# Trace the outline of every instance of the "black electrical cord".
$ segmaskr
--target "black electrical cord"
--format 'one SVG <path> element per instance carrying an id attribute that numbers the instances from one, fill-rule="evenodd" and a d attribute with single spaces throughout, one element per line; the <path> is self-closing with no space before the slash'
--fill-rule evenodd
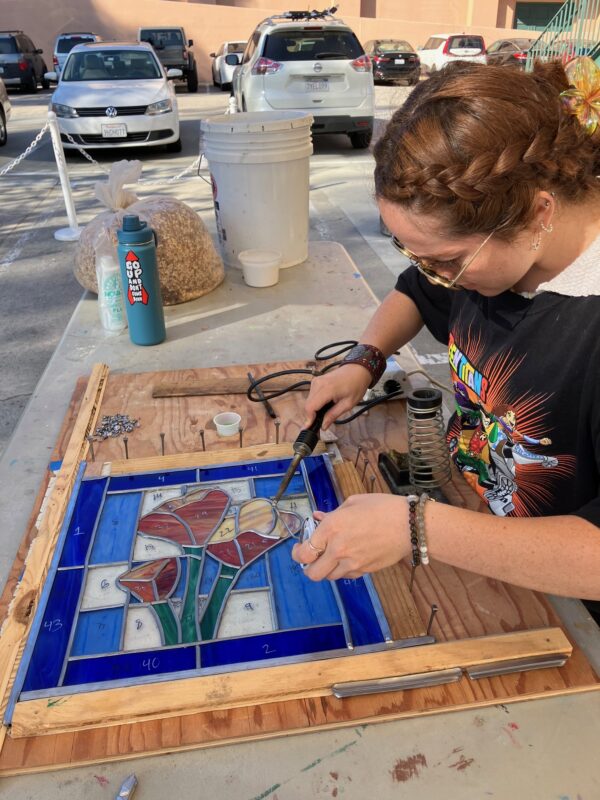
<path id="1" fill-rule="evenodd" d="M 268 381 L 287 375 L 309 375 L 313 378 L 323 375 L 332 369 L 345 363 L 342 359 L 328 364 L 320 370 L 314 369 L 307 369 L 283 370 L 275 372 L 251 382 L 246 394 L 247 398 L 253 402 L 262 402 L 264 398 L 270 400 L 310 384 L 312 380 L 302 380 L 282 389 L 273 391 L 262 388 L 263 399 L 255 393 L 255 389 Z M 358 343 L 352 339 L 329 344 L 317 350 L 314 357 L 316 361 L 327 361 L 351 350 Z M 337 419 L 335 424 L 347 424 L 373 407 L 404 394 L 403 389 L 399 388 L 388 392 L 382 397 L 369 401 L 362 401 L 358 404 L 360 408 L 352 414 L 342 419 Z M 392 384 L 397 385 L 397 381 L 386 381 L 386 385 Z M 327 355 L 326 352 L 338 348 Z"/>

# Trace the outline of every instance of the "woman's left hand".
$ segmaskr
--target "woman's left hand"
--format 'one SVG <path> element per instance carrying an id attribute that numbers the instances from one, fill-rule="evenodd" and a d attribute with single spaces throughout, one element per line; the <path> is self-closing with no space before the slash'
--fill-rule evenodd
<path id="1" fill-rule="evenodd" d="M 310 541 L 295 545 L 291 556 L 298 562 L 309 565 L 304 573 L 313 580 L 349 578 L 357 578 L 365 573 L 374 572 L 398 562 L 412 552 L 408 524 L 408 507 L 406 498 L 387 494 L 370 493 L 351 496 L 337 509 L 331 513 L 315 512 L 314 517 L 319 524 Z M 318 556 L 317 550 L 324 551 Z"/>

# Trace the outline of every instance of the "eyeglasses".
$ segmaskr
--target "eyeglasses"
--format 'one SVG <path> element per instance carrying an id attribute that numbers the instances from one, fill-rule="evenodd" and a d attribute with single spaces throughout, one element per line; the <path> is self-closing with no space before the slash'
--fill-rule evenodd
<path id="1" fill-rule="evenodd" d="M 411 262 L 418 270 L 422 274 L 433 284 L 441 286 L 448 289 L 458 290 L 462 287 L 456 285 L 461 277 L 496 231 L 495 228 L 484 240 L 470 257 L 463 263 L 454 279 L 448 279 L 441 275 L 434 269 L 432 265 L 442 265 L 446 269 L 454 267 L 455 261 L 441 262 L 422 258 L 417 256 L 409 250 L 394 236 L 391 241 L 394 248 L 411 261 Z"/>

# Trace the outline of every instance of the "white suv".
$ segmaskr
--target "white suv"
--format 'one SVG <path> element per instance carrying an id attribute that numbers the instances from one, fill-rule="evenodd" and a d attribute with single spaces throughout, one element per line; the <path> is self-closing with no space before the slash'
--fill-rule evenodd
<path id="1" fill-rule="evenodd" d="M 422 72 L 426 74 L 434 72 L 442 68 L 447 64 L 459 60 L 469 61 L 486 64 L 486 52 L 484 40 L 480 35 L 460 33 L 456 34 L 443 34 L 432 35 L 424 46 L 418 49 Z"/>
<path id="2" fill-rule="evenodd" d="M 239 111 L 305 110 L 314 116 L 313 133 L 347 133 L 354 148 L 367 148 L 372 138 L 374 110 L 374 94 L 371 62 L 351 28 L 327 12 L 307 12 L 299 11 L 271 17 L 260 23 L 249 40 L 242 57 L 232 54 L 225 57 L 228 64 L 240 64 L 233 74 L 233 91 Z"/>

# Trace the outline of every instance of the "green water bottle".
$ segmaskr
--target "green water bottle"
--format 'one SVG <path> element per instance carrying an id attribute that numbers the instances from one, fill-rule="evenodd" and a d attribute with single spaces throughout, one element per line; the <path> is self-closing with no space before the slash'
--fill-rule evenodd
<path id="1" fill-rule="evenodd" d="M 159 344 L 165 340 L 166 332 L 156 253 L 156 237 L 154 231 L 136 215 L 128 214 L 123 217 L 122 228 L 117 231 L 119 260 L 123 287 L 123 294 L 128 322 L 130 339 L 135 345 L 148 346 Z"/>

